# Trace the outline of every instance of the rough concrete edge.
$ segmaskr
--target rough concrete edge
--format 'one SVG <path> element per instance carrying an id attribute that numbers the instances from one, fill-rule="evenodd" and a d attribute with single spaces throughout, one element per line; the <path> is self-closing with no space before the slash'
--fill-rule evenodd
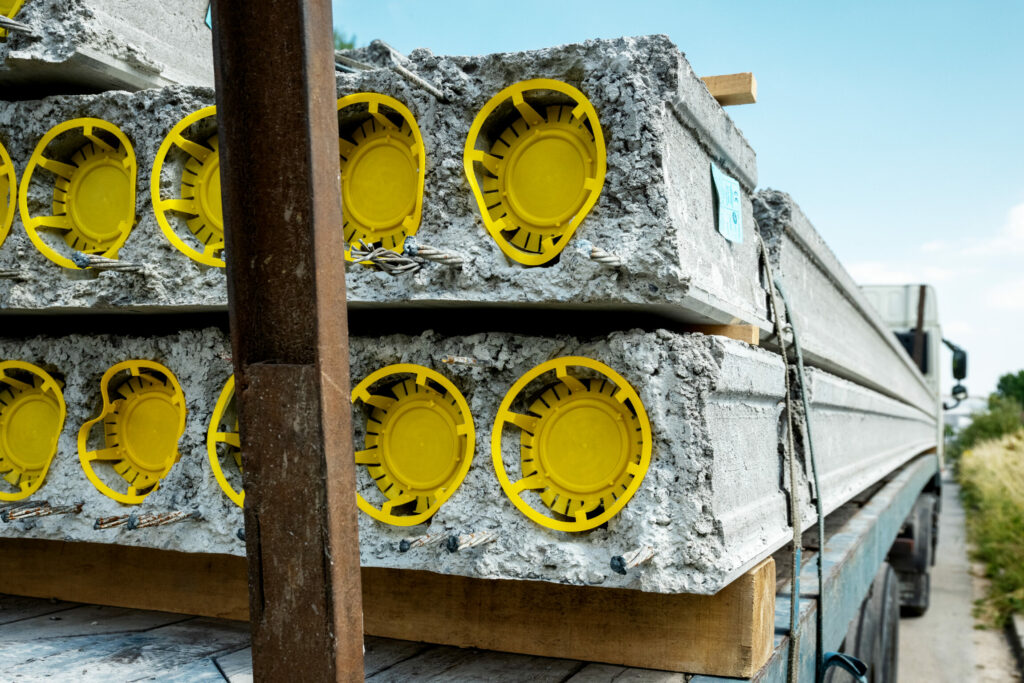
<path id="1" fill-rule="evenodd" d="M 713 97 L 704 82 L 695 73 L 682 51 L 678 53 L 679 69 L 679 80 L 677 92 L 669 102 L 670 108 L 682 125 L 689 129 L 711 158 L 728 172 L 736 175 L 747 191 L 753 194 L 758 180 L 756 161 L 756 153 L 724 108 Z"/>
<path id="2" fill-rule="evenodd" d="M 832 282 L 840 294 L 844 296 L 887 344 L 926 393 L 932 393 L 926 381 L 918 368 L 907 355 L 878 313 L 861 291 L 859 287 L 794 199 L 788 193 L 770 188 L 761 188 L 754 193 L 755 210 L 762 198 L 774 195 L 786 202 L 788 209 L 787 220 L 780 221 L 782 229 L 804 253 L 810 262 Z"/>

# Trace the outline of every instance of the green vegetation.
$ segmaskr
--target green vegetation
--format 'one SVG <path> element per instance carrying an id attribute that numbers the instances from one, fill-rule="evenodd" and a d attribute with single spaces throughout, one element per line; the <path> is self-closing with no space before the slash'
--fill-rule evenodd
<path id="1" fill-rule="evenodd" d="M 1018 404 L 1024 405 L 1024 370 L 1021 370 L 1014 374 L 1006 374 L 1000 377 L 997 386 L 997 393 L 1003 397 L 1016 400 Z"/>
<path id="2" fill-rule="evenodd" d="M 999 438 L 1020 429 L 1022 425 L 1022 406 L 1016 399 L 995 393 L 989 396 L 987 411 L 972 414 L 972 422 L 958 433 L 949 443 L 946 450 L 946 457 L 953 463 L 957 463 L 966 451 L 983 442 Z"/>
<path id="3" fill-rule="evenodd" d="M 355 47 L 356 39 L 356 35 L 347 36 L 335 28 L 333 31 L 333 35 L 335 50 L 343 50 L 352 49 Z"/>
<path id="4" fill-rule="evenodd" d="M 963 499 L 967 513 L 969 536 L 975 548 L 975 558 L 984 563 L 992 587 L 984 611 L 991 614 L 997 625 L 1003 625 L 1011 613 L 1024 610 L 1024 430 L 1020 430 L 1018 417 L 1018 430 L 995 440 L 986 441 L 963 451 L 959 469 Z"/>

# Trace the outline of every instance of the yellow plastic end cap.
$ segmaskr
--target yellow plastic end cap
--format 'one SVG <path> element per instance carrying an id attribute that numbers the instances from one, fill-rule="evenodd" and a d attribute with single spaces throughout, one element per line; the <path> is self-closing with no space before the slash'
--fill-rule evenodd
<path id="1" fill-rule="evenodd" d="M 180 457 L 177 444 L 184 432 L 186 414 L 185 399 L 177 379 L 166 367 L 152 361 L 130 360 L 114 365 L 103 374 L 100 387 L 104 402 L 100 415 L 84 424 L 78 434 L 79 458 L 86 475 L 98 490 L 121 503 L 138 504 L 157 487 Z M 108 461 L 114 471 L 124 479 L 128 486 L 125 492 L 115 490 L 100 478 L 94 468 L 95 461 Z M 88 444 L 91 429 L 102 421 L 104 427 L 105 448 L 91 451 Z M 117 375 L 128 372 L 130 376 L 116 386 L 110 386 Z"/>
<path id="2" fill-rule="evenodd" d="M 361 381 L 352 391 L 352 403 L 359 401 L 371 407 L 367 418 L 364 448 L 355 453 L 356 464 L 364 466 L 387 501 L 378 509 L 357 491 L 358 507 L 378 521 L 397 526 L 412 526 L 426 521 L 450 498 L 462 483 L 470 466 L 475 446 L 475 433 L 472 417 L 466 400 L 452 382 L 436 371 L 415 364 L 396 364 L 379 369 Z M 370 394 L 371 387 L 394 379 L 381 393 Z"/>
<path id="3" fill-rule="evenodd" d="M 224 267 L 224 230 L 222 208 L 218 138 L 216 134 L 199 141 L 187 137 L 189 128 L 202 120 L 216 116 L 216 106 L 208 106 L 186 116 L 172 127 L 158 149 L 150 179 L 150 192 L 155 215 L 163 233 L 175 248 L 199 263 L 215 267 Z M 160 187 L 168 156 L 174 148 L 179 148 L 187 156 L 179 183 L 179 196 L 165 198 Z M 168 212 L 182 216 L 192 236 L 187 240 L 173 228 L 168 217 Z"/>
<path id="4" fill-rule="evenodd" d="M 646 412 L 638 395 L 622 376 L 604 364 L 586 357 L 563 357 L 539 365 L 521 377 L 503 398 L 492 432 L 492 460 L 501 486 L 514 505 L 529 518 L 544 526 L 561 531 L 577 532 L 596 528 L 618 514 L 638 489 L 649 467 L 651 452 L 651 428 Z M 521 477 L 513 484 L 506 470 L 502 452 L 503 438 L 506 424 L 520 429 L 520 457 Z M 513 412 L 512 407 L 527 387 L 547 373 L 553 375 L 545 388 L 533 399 L 525 413 Z M 555 514 L 543 514 L 522 497 L 527 490 L 536 492 L 541 503 Z M 579 377 L 569 372 L 569 367 L 590 370 L 589 377 Z"/>
<path id="5" fill-rule="evenodd" d="M 535 79 L 517 83 L 499 92 L 478 112 L 467 137 L 464 153 L 465 171 L 487 231 L 508 257 L 524 265 L 535 266 L 549 262 L 561 252 L 598 199 L 606 175 L 606 147 L 595 108 L 579 90 L 565 83 L 550 79 Z M 498 109 L 513 112 L 515 117 L 502 128 L 487 132 L 493 139 L 483 140 L 484 128 Z M 540 92 L 557 93 L 565 102 L 550 104 L 550 98 L 527 100 L 527 94 Z"/>
<path id="6" fill-rule="evenodd" d="M 5 147 L 0 143 L 0 246 L 2 246 L 10 231 L 16 210 L 17 184 L 14 165 Z"/>
<path id="7" fill-rule="evenodd" d="M 0 500 L 13 501 L 25 499 L 41 487 L 57 450 L 58 440 L 66 419 L 66 408 L 60 383 L 42 368 L 22 361 L 2 361 L 0 365 L 0 476 L 17 491 L 0 491 Z"/>
<path id="8" fill-rule="evenodd" d="M 61 233 L 66 244 L 73 250 L 115 258 L 134 227 L 135 213 L 137 162 L 131 143 L 118 127 L 104 120 L 93 118 L 80 118 L 63 122 L 50 129 L 38 143 L 23 174 L 18 201 L 23 224 L 33 244 L 50 260 L 66 268 L 79 269 L 72 260 L 58 252 L 39 235 L 40 231 L 55 231 Z M 31 215 L 28 204 L 28 189 L 36 172 L 41 167 L 54 177 L 52 215 Z M 70 157 L 57 159 L 46 155 L 53 152 L 51 145 L 58 136 L 76 132 L 82 140 Z"/>
<path id="9" fill-rule="evenodd" d="M 394 98 L 376 93 L 357 93 L 340 98 L 337 103 L 339 113 L 355 105 L 367 105 L 367 115 L 339 141 L 342 199 L 345 211 L 343 229 L 345 241 L 350 246 L 357 246 L 361 241 L 370 244 L 379 244 L 386 248 L 401 251 L 404 247 L 405 238 L 416 233 L 421 221 L 426 162 L 422 137 L 414 116 L 406 106 Z"/>
<path id="10" fill-rule="evenodd" d="M 234 410 L 234 390 L 235 382 L 233 374 L 227 380 L 218 398 L 207 432 L 207 454 L 211 468 L 219 485 L 228 498 L 240 507 L 244 507 L 244 490 L 240 484 L 237 489 L 232 485 L 222 467 L 218 444 L 224 444 L 228 454 L 234 462 L 240 476 L 242 467 L 240 439 L 237 417 L 228 417 Z"/>
<path id="11" fill-rule="evenodd" d="M 25 0 L 0 0 L 0 15 L 10 18 L 14 18 L 23 5 Z M 8 34 L 7 29 L 0 29 L 0 38 L 5 38 Z"/>

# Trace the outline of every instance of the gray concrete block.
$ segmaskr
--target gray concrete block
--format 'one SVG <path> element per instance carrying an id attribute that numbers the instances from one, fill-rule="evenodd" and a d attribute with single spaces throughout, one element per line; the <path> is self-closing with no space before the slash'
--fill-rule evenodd
<path id="1" fill-rule="evenodd" d="M 15 279 L 0 279 L 0 311 L 67 312 L 98 311 L 153 311 L 211 309 L 226 309 L 226 284 L 224 270 L 201 265 L 173 247 L 158 226 L 150 197 L 150 173 L 160 144 L 172 127 L 184 116 L 213 103 L 213 93 L 210 89 L 175 87 L 131 93 L 119 91 L 95 95 L 50 97 L 41 100 L 0 103 L 0 141 L 6 147 L 15 165 L 19 186 L 34 149 L 46 132 L 62 121 L 83 117 L 100 118 L 119 127 L 132 144 L 137 161 L 135 225 L 118 256 L 122 261 L 143 266 L 142 272 L 86 271 L 64 268 L 49 260 L 31 243 L 18 211 L 8 237 L 0 248 L 0 270 L 17 271 L 22 276 Z M 55 176 L 45 170 L 36 169 L 29 191 L 28 206 L 32 215 L 52 215 Z M 71 141 L 54 155 L 64 161 L 86 142 L 79 132 L 54 141 Z M 168 197 L 177 193 L 181 180 L 180 163 L 163 175 Z M 73 251 L 56 231 L 45 235 L 45 240 L 68 259 Z M 179 227 L 184 234 L 189 233 L 183 223 Z"/>
<path id="2" fill-rule="evenodd" d="M 339 76 L 339 92 L 376 91 L 396 97 L 411 109 L 423 134 L 427 160 L 425 199 L 417 243 L 460 253 L 466 261 L 460 269 L 430 265 L 415 274 L 395 277 L 367 268 L 351 268 L 347 279 L 351 307 L 496 305 L 535 306 L 571 305 L 596 310 L 624 307 L 666 314 L 690 322 L 764 322 L 764 297 L 758 279 L 758 251 L 749 198 L 757 178 L 754 153 L 732 121 L 697 78 L 678 49 L 664 35 L 596 41 L 532 51 L 472 57 L 437 57 L 425 49 L 411 52 L 407 67 L 442 90 L 449 103 L 441 103 L 388 68 Z M 557 260 L 543 267 L 525 267 L 508 259 L 486 232 L 463 169 L 463 150 L 473 119 L 489 99 L 507 86 L 529 78 L 558 78 L 579 89 L 595 106 L 607 145 L 607 177 L 599 200 Z M 729 243 L 716 229 L 710 165 L 713 160 L 741 180 L 744 232 L 743 244 Z M 624 265 L 619 269 L 607 269 L 589 258 L 593 246 L 616 254 Z M 355 52 L 357 58 L 381 65 L 389 61 L 380 44 Z"/>
<path id="3" fill-rule="evenodd" d="M 806 359 L 808 363 L 913 405 L 933 418 L 940 408 L 937 397 L 903 348 L 793 199 L 783 192 L 768 189 L 757 192 L 754 202 L 758 224 L 769 249 L 773 267 L 788 297 Z"/>
<path id="4" fill-rule="evenodd" d="M 712 594 L 791 538 L 782 483 L 786 477 L 778 446 L 782 423 L 783 369 L 778 355 L 725 338 L 633 331 L 587 340 L 564 336 L 546 338 L 494 333 L 450 339 L 431 332 L 415 336 L 355 337 L 351 339 L 353 385 L 379 368 L 396 363 L 417 363 L 442 373 L 465 395 L 475 426 L 475 454 L 463 484 L 428 522 L 414 527 L 388 526 L 360 512 L 361 561 L 366 566 L 396 567 L 486 578 L 522 579 L 631 588 L 652 592 Z M 87 506 L 78 517 L 55 517 L 0 525 L 0 534 L 175 548 L 191 552 L 245 553 L 234 533 L 242 524 L 241 511 L 220 491 L 207 463 L 204 436 L 217 396 L 231 369 L 222 332 L 206 330 L 152 339 L 77 336 L 0 341 L 0 357 L 40 363 L 65 373 L 69 417 L 49 479 L 34 497 L 58 504 L 82 500 Z M 500 402 L 519 377 L 540 363 L 571 354 L 600 360 L 622 375 L 638 393 L 651 422 L 652 463 L 634 497 L 605 526 L 579 533 L 556 531 L 536 523 L 514 507 L 501 488 L 492 464 L 491 435 Z M 98 494 L 81 473 L 73 438 L 80 425 L 98 412 L 98 379 L 107 366 L 135 356 L 159 361 L 177 374 L 190 408 L 179 461 L 159 489 L 136 508 L 141 512 L 186 508 L 202 510 L 205 519 L 152 530 L 93 530 L 93 519 L 132 510 Z M 813 421 L 826 510 L 830 510 L 934 443 L 935 423 L 911 407 L 813 369 L 809 374 Z M 495 533 L 495 542 L 451 553 L 439 544 L 399 552 L 400 542 L 425 534 L 460 535 L 478 532 Z M 644 546 L 658 549 L 654 559 L 623 576 L 611 571 L 610 558 Z M 519 432 L 510 430 L 502 444 L 501 459 L 514 480 L 519 477 Z M 357 466 L 358 491 L 377 507 L 385 501 L 365 466 Z M 356 449 L 366 447 L 367 415 L 360 405 L 353 410 Z M 806 526 L 814 524 L 807 479 L 798 482 Z M 535 510 L 546 511 L 538 499 L 530 499 Z"/>
<path id="5" fill-rule="evenodd" d="M 389 68 L 338 76 L 339 95 L 367 91 L 390 95 L 409 106 L 423 133 L 427 163 L 423 219 L 416 238 L 420 243 L 464 254 L 466 264 L 454 270 L 433 264 L 415 274 L 397 278 L 358 265 L 349 269 L 349 300 L 353 308 L 444 306 L 571 306 L 599 310 L 644 310 L 694 322 L 764 322 L 764 297 L 758 281 L 755 230 L 749 194 L 757 173 L 752 150 L 667 38 L 654 37 L 587 43 L 531 52 L 470 58 L 437 57 L 422 49 L 410 55 L 409 67 L 441 87 L 449 101 L 445 105 Z M 462 167 L 463 147 L 472 119 L 489 98 L 509 84 L 532 77 L 562 78 L 581 89 L 597 108 L 608 147 L 608 173 L 600 200 L 555 263 L 530 269 L 508 260 L 485 230 Z M 0 253 L 0 268 L 21 267 L 32 279 L 21 283 L 0 282 L 0 306 L 13 310 L 154 310 L 219 308 L 227 304 L 223 271 L 198 265 L 171 248 L 156 225 L 149 197 L 149 171 L 161 140 L 179 118 L 213 101 L 210 91 L 173 88 L 164 90 L 50 98 L 35 102 L 9 103 L 0 112 L 0 132 L 21 174 L 35 142 L 57 121 L 75 116 L 98 116 L 119 125 L 134 143 L 139 161 L 137 204 L 138 222 L 120 258 L 147 266 L 146 276 L 109 272 L 83 282 L 82 274 L 57 268 L 39 256 L 24 237 L 19 217 Z M 712 159 L 741 179 L 745 235 L 743 244 L 730 243 L 716 231 L 710 167 Z M 621 269 L 607 269 L 589 258 L 592 245 L 614 252 L 624 262 Z M 354 53 L 363 60 L 384 64 L 381 44 Z M 41 208 L 51 196 L 43 191 L 32 201 Z M 165 176 L 167 186 L 178 181 Z"/>
<path id="6" fill-rule="evenodd" d="M 119 89 L 138 90 L 173 84 L 213 87 L 212 33 L 205 23 L 208 0 L 181 0 L 175 3 L 126 0 L 27 0 L 14 19 L 31 26 L 36 35 L 13 33 L 0 46 L 0 84 L 9 92 L 75 92 Z"/>

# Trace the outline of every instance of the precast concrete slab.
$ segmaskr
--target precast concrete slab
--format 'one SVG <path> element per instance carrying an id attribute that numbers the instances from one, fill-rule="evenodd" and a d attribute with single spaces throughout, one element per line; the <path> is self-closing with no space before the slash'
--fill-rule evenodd
<path id="1" fill-rule="evenodd" d="M 173 84 L 213 87 L 212 33 L 205 22 L 209 0 L 182 0 L 173 3 L 126 0 L 26 0 L 14 18 L 32 29 L 33 35 L 12 31 L 0 45 L 0 83 L 7 93 L 75 92 L 109 90 L 139 90 Z"/>
<path id="2" fill-rule="evenodd" d="M 434 333 L 351 338 L 352 384 L 360 398 L 353 407 L 358 492 L 376 513 L 359 512 L 362 565 L 402 568 L 485 578 L 516 579 L 631 588 L 651 592 L 713 594 L 790 539 L 785 489 L 787 467 L 780 455 L 784 385 L 783 367 L 778 355 L 728 338 L 661 332 L 622 331 L 589 340 L 491 333 L 449 338 Z M 85 502 L 81 513 L 0 523 L 0 535 L 114 543 L 243 555 L 241 511 L 220 488 L 207 459 L 206 430 L 231 369 L 226 335 L 211 329 L 153 338 L 76 335 L 0 341 L 0 358 L 35 363 L 64 381 L 67 420 L 47 480 L 32 498 L 56 505 Z M 131 358 L 159 362 L 178 378 L 188 409 L 178 462 L 141 505 L 123 505 L 97 491 L 80 466 L 75 435 L 101 408 L 100 378 L 107 369 Z M 916 454 L 934 446 L 934 423 L 911 407 L 823 372 L 809 371 L 812 417 L 826 510 L 832 510 Z M 381 511 L 407 522 L 419 512 L 420 498 L 388 495 L 391 486 L 424 488 L 423 505 L 435 505 L 437 473 L 463 481 L 430 518 L 403 527 L 381 521 Z M 628 453 L 625 460 L 605 459 L 594 481 L 578 482 L 559 466 L 560 451 L 584 440 L 587 454 Z M 203 518 L 150 528 L 93 528 L 99 517 L 199 511 Z M 474 450 L 462 473 L 433 467 L 454 443 Z M 654 558 L 622 575 L 612 570 L 611 558 L 646 548 L 654 549 Z M 549 523 L 599 520 L 632 485 L 634 492 L 621 508 L 587 531 L 564 531 Z M 806 474 L 799 481 L 805 527 L 814 523 Z M 536 457 L 543 465 L 548 489 L 527 481 Z M 532 369 L 555 360 L 549 372 L 529 381 L 520 380 Z M 226 476 L 237 477 L 237 467 L 225 456 L 221 464 Z M 451 553 L 452 536 L 470 545 Z M 607 486 L 597 507 L 584 505 Z M 568 357 L 585 357 L 605 366 L 584 364 Z M 117 482 L 117 473 L 103 470 L 106 481 Z M 403 448 L 419 457 L 402 460 Z M 497 441 L 492 427 L 502 415 Z M 451 438 L 435 450 L 440 434 Z M 561 503 L 547 490 L 565 493 Z M 500 483 L 497 462 L 508 479 Z"/>
<path id="3" fill-rule="evenodd" d="M 913 405 L 929 416 L 936 416 L 940 408 L 937 397 L 904 349 L 794 200 L 784 192 L 767 189 L 755 194 L 754 205 L 758 224 L 768 248 L 774 271 L 781 280 L 797 327 L 806 362 Z"/>
<path id="4" fill-rule="evenodd" d="M 759 282 L 757 237 L 749 198 L 757 181 L 755 153 L 674 44 L 663 35 L 588 42 L 539 50 L 471 57 L 438 56 L 420 48 L 403 61 L 378 42 L 350 54 L 375 69 L 338 75 L 339 93 L 378 92 L 394 98 L 409 109 L 422 134 L 426 162 L 422 212 L 414 238 L 416 246 L 453 252 L 462 258 L 462 266 L 450 267 L 429 263 L 420 271 L 395 277 L 368 267 L 351 267 L 347 278 L 350 307 L 573 306 L 599 311 L 626 306 L 697 323 L 754 323 L 766 328 L 764 294 Z M 558 239 L 558 227 L 547 231 L 557 239 L 552 248 L 562 250 L 542 266 L 527 266 L 515 259 L 537 257 L 542 231 L 509 225 L 502 238 L 520 244 L 503 250 L 487 230 L 469 180 L 480 184 L 482 201 L 489 205 L 504 191 L 490 189 L 493 177 L 476 162 L 463 163 L 468 137 L 479 130 L 474 151 L 493 151 L 526 136 L 528 122 L 516 119 L 509 100 L 474 127 L 476 117 L 498 93 L 529 79 L 552 79 L 578 90 L 575 99 L 543 83 L 521 94 L 526 104 L 552 121 L 585 99 L 593 106 L 607 150 L 605 179 L 597 201 L 571 237 Z M 718 232 L 712 162 L 737 180 L 743 227 L 742 243 L 731 242 Z M 441 92 L 443 103 L 390 66 L 394 60 Z M 343 138 L 369 114 L 340 113 Z M 621 265 L 612 268 L 590 257 L 595 247 L 609 253 Z M 551 121 L 536 119 L 533 134 L 543 136 Z M 346 204 L 349 221 L 358 209 L 355 198 Z M 505 150 L 510 162 L 520 158 L 518 148 Z M 507 184 L 509 207 L 518 199 Z"/>
<path id="5" fill-rule="evenodd" d="M 150 174 L 161 143 L 176 124 L 187 115 L 213 104 L 213 90 L 176 86 L 132 93 L 117 91 L 94 95 L 56 96 L 38 100 L 0 103 L 0 140 L 14 161 L 18 185 L 22 185 L 34 151 L 49 130 L 61 123 L 80 118 L 100 119 L 117 128 L 132 147 L 135 160 L 134 188 L 126 179 L 127 190 L 134 189 L 134 209 L 125 201 L 131 230 L 116 256 L 122 263 L 138 266 L 138 270 L 86 270 L 64 267 L 45 255 L 30 239 L 17 204 L 10 207 L 14 214 L 13 226 L 0 248 L 0 312 L 98 312 L 226 309 L 226 282 L 223 269 L 200 264 L 174 247 L 159 226 L 151 203 Z M 35 163 L 24 199 L 31 219 L 59 214 L 57 200 L 65 202 L 64 215 L 79 218 L 82 225 L 76 232 L 42 226 L 35 231 L 40 241 L 58 257 L 71 264 L 75 251 L 87 249 L 86 239 L 105 239 L 106 223 L 97 229 L 89 209 L 97 204 L 85 195 L 85 183 L 69 182 L 39 164 L 49 163 L 41 158 Z M 101 151 L 80 126 L 57 135 L 41 157 L 88 170 Z M 177 149 L 169 155 L 160 181 L 165 198 L 180 196 L 189 156 Z M 204 146 L 216 130 L 213 117 L 188 133 Z M 191 239 L 185 214 L 168 213 L 174 229 Z M 79 215 L 66 195 L 77 187 L 81 195 Z M 115 137 L 102 130 L 94 134 L 108 145 L 119 144 Z M 81 241 L 64 237 L 81 233 Z M 97 188 L 108 194 L 110 185 Z"/>

